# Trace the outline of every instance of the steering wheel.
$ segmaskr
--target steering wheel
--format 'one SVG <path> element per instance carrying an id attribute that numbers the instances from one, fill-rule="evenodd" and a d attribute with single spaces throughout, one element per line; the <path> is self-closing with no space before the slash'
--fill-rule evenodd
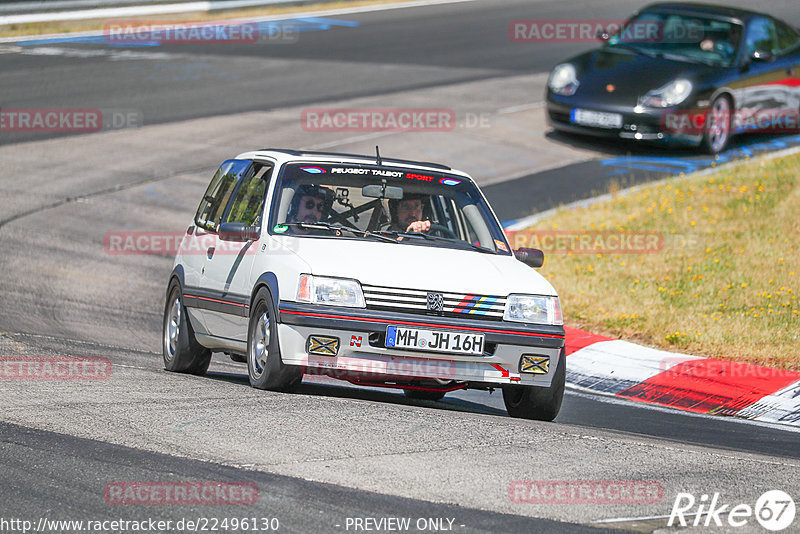
<path id="1" fill-rule="evenodd" d="M 447 226 L 435 224 L 432 223 L 429 230 L 429 233 L 432 233 L 436 232 L 440 234 L 444 237 L 453 239 L 457 239 L 456 234 L 449 228 Z M 387 223 L 380 228 L 383 230 L 387 230 L 391 228 L 391 225 Z"/>
<path id="2" fill-rule="evenodd" d="M 456 234 L 448 227 L 443 225 L 435 224 L 431 224 L 430 229 L 430 233 L 438 232 L 443 237 L 454 239 L 457 239 Z"/>

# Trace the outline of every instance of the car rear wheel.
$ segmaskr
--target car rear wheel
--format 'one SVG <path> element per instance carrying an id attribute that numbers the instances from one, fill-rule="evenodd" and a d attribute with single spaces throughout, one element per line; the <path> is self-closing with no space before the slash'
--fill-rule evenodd
<path id="1" fill-rule="evenodd" d="M 447 392 L 434 391 L 430 391 L 409 389 L 404 389 L 405 396 L 411 399 L 417 400 L 438 401 L 444 398 Z"/>
<path id="2" fill-rule="evenodd" d="M 726 149 L 731 139 L 732 122 L 731 103 L 727 96 L 718 96 L 712 103 L 707 113 L 702 144 L 706 152 L 713 154 L 718 154 Z"/>
<path id="3" fill-rule="evenodd" d="M 281 359 L 277 333 L 277 316 L 271 294 L 263 287 L 257 294 L 252 307 L 248 331 L 248 351 L 247 360 L 250 385 L 255 388 L 279 391 L 289 391 L 302 381 L 302 373 L 300 367 L 284 365 Z"/>
<path id="4" fill-rule="evenodd" d="M 202 346 L 196 341 L 195 336 L 181 299 L 180 285 L 176 282 L 170 286 L 164 312 L 163 329 L 163 357 L 165 369 L 169 371 L 201 375 L 207 371 L 212 357 L 211 351 Z"/>
<path id="5" fill-rule="evenodd" d="M 513 417 L 546 421 L 552 421 L 558 415 L 562 403 L 565 386 L 565 352 L 562 348 L 557 367 L 550 386 L 546 387 L 511 385 L 503 386 L 503 399 L 509 415 Z"/>

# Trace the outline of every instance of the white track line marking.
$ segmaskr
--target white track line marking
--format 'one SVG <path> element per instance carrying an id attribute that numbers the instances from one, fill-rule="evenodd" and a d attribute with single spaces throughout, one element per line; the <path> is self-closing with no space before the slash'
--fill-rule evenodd
<path id="1" fill-rule="evenodd" d="M 227 2 L 221 2 L 213 3 L 208 1 L 173 4 L 107 8 L 88 10 L 33 14 L 0 16 L 0 25 L 21 24 L 41 22 L 129 17 L 147 15 L 175 14 L 189 12 L 206 11 L 221 9 L 224 3 L 227 9 L 260 5 L 269 5 L 260 0 L 231 0 Z M 384 4 L 289 14 L 268 17 L 248 19 L 252 22 L 271 20 L 280 20 L 288 18 L 338 15 L 370 12 L 415 7 L 422 7 L 445 4 L 471 2 L 477 0 L 427 0 L 423 1 Z M 87 33 L 81 35 L 102 35 L 95 32 Z M 74 34 L 55 34 L 61 37 Z M 1 42 L 7 42 L 5 37 Z M 23 38 L 16 38 L 19 42 Z"/>
<path id="2" fill-rule="evenodd" d="M 507 114 L 539 108 L 544 107 L 545 103 L 544 101 L 539 101 L 537 102 L 507 107 L 497 110 L 497 114 Z"/>

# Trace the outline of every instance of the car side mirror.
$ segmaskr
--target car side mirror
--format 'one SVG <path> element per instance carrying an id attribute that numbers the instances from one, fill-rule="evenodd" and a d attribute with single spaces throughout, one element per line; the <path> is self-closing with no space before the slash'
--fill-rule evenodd
<path id="1" fill-rule="evenodd" d="M 224 241 L 240 242 L 253 241 L 257 240 L 259 237 L 259 233 L 257 228 L 243 223 L 224 223 L 219 226 L 218 232 L 219 238 Z"/>
<path id="2" fill-rule="evenodd" d="M 596 37 L 599 41 L 608 42 L 611 36 L 609 32 L 605 29 L 601 28 L 597 30 Z"/>
<path id="3" fill-rule="evenodd" d="M 771 51 L 757 49 L 752 53 L 750 58 L 752 61 L 763 62 L 769 62 L 773 60 L 775 56 Z"/>
<path id="4" fill-rule="evenodd" d="M 534 268 L 538 268 L 542 266 L 544 262 L 544 254 L 542 250 L 533 248 L 521 248 L 514 251 L 515 257 L 527 265 Z"/>

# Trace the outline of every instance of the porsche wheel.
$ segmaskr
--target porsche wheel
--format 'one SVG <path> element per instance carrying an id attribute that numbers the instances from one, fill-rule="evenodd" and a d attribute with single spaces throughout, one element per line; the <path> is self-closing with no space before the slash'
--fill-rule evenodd
<path id="1" fill-rule="evenodd" d="M 719 96 L 712 103 L 707 113 L 702 144 L 706 152 L 713 154 L 717 154 L 724 151 L 727 147 L 732 136 L 732 121 L 731 102 L 727 96 Z"/>

